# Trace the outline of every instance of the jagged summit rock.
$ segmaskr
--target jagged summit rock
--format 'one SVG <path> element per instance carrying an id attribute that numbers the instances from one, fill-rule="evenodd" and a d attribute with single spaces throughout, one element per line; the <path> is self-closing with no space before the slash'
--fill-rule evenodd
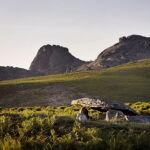
<path id="1" fill-rule="evenodd" d="M 128 41 L 133 41 L 137 40 L 135 41 L 139 40 L 143 40 L 150 39 L 150 38 L 139 35 L 129 35 L 131 36 L 126 36 L 128 37 L 124 36 L 120 38 L 119 37 L 119 42 L 128 42 L 126 41 L 130 42 Z"/>
<path id="2" fill-rule="evenodd" d="M 86 62 L 80 60 L 76 58 L 72 55 L 69 52 L 68 48 L 63 47 L 58 45 L 43 45 L 39 50 L 36 56 L 32 62 L 29 70 L 36 71 L 46 74 L 45 75 L 53 74 L 57 74 L 71 72 L 75 70 L 78 67 L 86 63 Z"/>
<path id="3" fill-rule="evenodd" d="M 77 71 L 94 70 L 106 68 L 115 66 L 127 63 L 136 61 L 138 60 L 150 58 L 150 38 L 138 35 L 130 35 L 132 36 L 125 37 L 125 36 L 120 38 L 118 43 L 106 49 L 100 53 L 96 60 L 88 64 L 83 65 L 78 68 Z"/>

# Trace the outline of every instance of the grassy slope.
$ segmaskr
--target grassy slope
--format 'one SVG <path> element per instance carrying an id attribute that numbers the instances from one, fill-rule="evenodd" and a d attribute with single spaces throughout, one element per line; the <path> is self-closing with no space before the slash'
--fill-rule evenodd
<path id="1" fill-rule="evenodd" d="M 150 101 L 150 59 L 146 59 L 148 60 L 144 60 L 133 63 L 126 64 L 119 66 L 99 71 L 91 71 L 75 73 L 66 74 L 49 76 L 39 77 L 27 78 L 14 80 L 2 81 L 0 83 L 0 99 L 10 93 L 13 93 L 19 90 L 31 89 L 34 88 L 52 85 L 62 85 L 75 87 L 81 91 L 85 92 L 90 95 L 103 97 L 112 100 L 116 100 L 124 102 L 146 101 Z"/>

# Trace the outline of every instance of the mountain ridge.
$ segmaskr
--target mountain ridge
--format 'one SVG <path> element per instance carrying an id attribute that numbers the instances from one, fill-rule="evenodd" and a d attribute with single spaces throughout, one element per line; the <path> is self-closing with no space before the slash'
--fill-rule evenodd
<path id="1" fill-rule="evenodd" d="M 41 76 L 44 74 L 35 71 L 27 70 L 22 68 L 9 66 L 0 66 L 0 81 L 4 80 L 8 80 L 22 78 L 34 76 Z"/>
<path id="2" fill-rule="evenodd" d="M 150 58 L 150 37 L 146 37 L 139 35 L 131 35 L 129 36 L 124 36 L 120 38 L 119 37 L 119 42 L 107 48 L 100 53 L 94 61 L 84 61 L 77 58 L 70 53 L 68 48 L 62 46 L 56 45 L 50 45 L 48 44 L 41 47 L 38 51 L 30 66 L 29 70 L 24 69 L 24 71 L 21 67 L 20 69 L 5 67 L 5 69 L 1 67 L 0 70 L 0 80 L 4 80 L 20 78 L 36 76 L 41 75 L 51 75 L 68 73 L 73 72 L 81 72 L 91 70 L 99 70 L 131 62 L 137 61 L 142 59 L 146 59 Z"/>
<path id="3" fill-rule="evenodd" d="M 139 35 L 131 35 L 126 37 L 124 36 L 120 38 L 119 37 L 119 42 L 108 48 L 102 51 L 98 56 L 96 60 L 86 65 L 83 65 L 78 68 L 77 71 L 93 70 L 97 70 L 111 67 L 127 63 L 136 61 L 138 60 L 150 58 L 150 38 Z"/>

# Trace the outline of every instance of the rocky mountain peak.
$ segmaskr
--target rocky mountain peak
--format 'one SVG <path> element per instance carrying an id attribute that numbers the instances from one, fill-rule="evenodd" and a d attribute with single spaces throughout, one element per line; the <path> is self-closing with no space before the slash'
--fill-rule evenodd
<path id="1" fill-rule="evenodd" d="M 77 71 L 101 69 L 115 66 L 130 62 L 133 62 L 138 60 L 150 58 L 150 38 L 139 35 L 132 35 L 130 36 L 124 36 L 120 38 L 119 37 L 119 42 L 112 46 L 106 49 L 99 54 L 96 60 L 91 63 L 84 65 L 78 68 Z"/>
<path id="2" fill-rule="evenodd" d="M 39 51 L 43 52 L 50 51 L 57 51 L 62 50 L 60 51 L 68 52 L 68 48 L 60 46 L 61 45 L 51 45 L 47 44 L 47 45 L 42 46 Z"/>
<path id="3" fill-rule="evenodd" d="M 62 73 L 71 72 L 77 67 L 85 63 L 85 62 L 80 60 L 76 58 L 72 55 L 70 53 L 68 49 L 68 48 L 57 45 L 45 45 L 41 47 L 38 52 L 32 63 L 31 62 L 30 70 L 35 71 L 36 71 L 46 74 L 44 75 L 54 74 L 58 74 Z"/>
<path id="4" fill-rule="evenodd" d="M 127 42 L 141 40 L 145 40 L 149 38 L 139 35 L 129 35 L 131 36 L 126 36 L 128 37 L 124 36 L 120 38 L 119 37 L 119 42 Z"/>

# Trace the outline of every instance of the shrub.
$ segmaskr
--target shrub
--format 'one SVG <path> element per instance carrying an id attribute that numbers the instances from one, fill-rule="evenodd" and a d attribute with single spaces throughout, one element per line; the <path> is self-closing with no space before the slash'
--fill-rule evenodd
<path id="1" fill-rule="evenodd" d="M 118 122 L 109 122 L 103 121 L 98 119 L 98 116 L 102 114 L 95 110 L 89 110 L 90 115 L 94 116 L 95 120 L 93 121 L 79 122 L 75 120 L 75 116 L 78 112 L 79 108 L 71 106 L 62 109 L 57 107 L 54 109 L 51 107 L 40 107 L 41 110 L 36 111 L 35 108 L 31 109 L 24 107 L 23 108 L 24 111 L 20 111 L 21 107 L 17 109 L 4 109 L 0 114 L 0 150 L 29 150 L 27 149 L 36 150 L 97 150 L 145 150 L 150 150 L 150 141 L 149 143 L 150 135 L 150 124 L 141 124 Z M 138 103 L 136 104 L 131 104 L 132 107 L 144 108 L 148 104 Z"/>
<path id="2" fill-rule="evenodd" d="M 57 118 L 56 116 L 55 122 L 54 120 L 53 126 L 56 132 L 59 136 L 69 133 L 72 129 L 74 122 L 75 121 L 71 118 L 66 116 L 58 116 Z"/>

